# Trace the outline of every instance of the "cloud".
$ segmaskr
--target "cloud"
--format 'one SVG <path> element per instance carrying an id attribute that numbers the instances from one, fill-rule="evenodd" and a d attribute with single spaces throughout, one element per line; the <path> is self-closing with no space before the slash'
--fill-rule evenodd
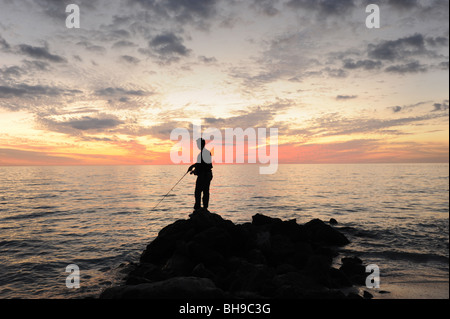
<path id="1" fill-rule="evenodd" d="M 358 97 L 355 95 L 339 95 L 335 98 L 338 100 L 342 100 L 340 101 L 345 100 L 355 99 Z"/>
<path id="2" fill-rule="evenodd" d="M 145 96 L 150 94 L 152 93 L 141 90 L 129 90 L 121 88 L 108 87 L 106 88 L 102 88 L 95 91 L 95 95 L 100 96 L 104 96 L 109 97 L 126 95 L 129 96 Z"/>
<path id="3" fill-rule="evenodd" d="M 160 58 L 164 59 L 171 58 L 175 58 L 181 56 L 186 56 L 189 54 L 190 50 L 185 47 L 183 43 L 183 39 L 177 36 L 173 33 L 167 33 L 161 34 L 156 36 L 150 40 L 149 45 L 159 56 Z"/>
<path id="4" fill-rule="evenodd" d="M 426 38 L 426 43 L 431 46 L 434 47 L 443 47 L 448 46 L 449 42 L 448 38 L 441 36 L 440 36 L 433 38 L 434 37 L 430 37 Z"/>
<path id="5" fill-rule="evenodd" d="M 447 100 L 441 103 L 434 103 L 433 106 L 434 108 L 432 112 L 436 112 L 449 110 L 449 101 Z"/>
<path id="6" fill-rule="evenodd" d="M 152 37 L 148 44 L 148 48 L 143 49 L 143 48 L 137 49 L 140 53 L 157 59 L 159 63 L 164 64 L 170 64 L 174 62 L 178 62 L 180 58 L 189 56 L 191 52 L 183 43 L 183 38 L 180 37 L 171 32 L 163 33 Z"/>
<path id="7" fill-rule="evenodd" d="M 415 8 L 419 6 L 419 2 L 416 0 L 387 0 L 388 4 L 395 8 L 400 9 L 410 9 Z"/>
<path id="8" fill-rule="evenodd" d="M 0 86 L 0 99 L 6 99 L 16 97 L 30 97 L 28 98 L 39 96 L 50 96 L 71 95 L 81 93 L 81 91 L 77 90 L 67 90 L 56 87 L 45 86 L 41 85 L 35 85 L 20 84 L 13 86 Z"/>
<path id="9" fill-rule="evenodd" d="M 380 68 L 382 66 L 382 62 L 380 61 L 368 60 L 359 60 L 355 62 L 354 60 L 350 59 L 346 59 L 343 64 L 343 68 L 348 69 L 359 69 L 361 68 L 367 70 L 371 70 Z"/>
<path id="10" fill-rule="evenodd" d="M 8 51 L 10 49 L 10 45 L 9 44 L 4 38 L 0 36 L 0 50 L 4 51 Z"/>
<path id="11" fill-rule="evenodd" d="M 49 116 L 36 117 L 36 121 L 38 126 L 44 129 L 52 131 L 77 136 L 83 136 L 84 132 L 94 132 L 98 133 L 114 129 L 125 123 L 125 122 L 110 114 L 99 114 L 95 116 L 91 116 L 73 117 L 61 120 L 57 120 Z"/>
<path id="12" fill-rule="evenodd" d="M 141 60 L 137 58 L 132 56 L 126 55 L 122 55 L 121 57 L 120 55 L 120 60 L 129 64 L 133 64 L 135 65 L 139 63 L 140 61 Z"/>
<path id="13" fill-rule="evenodd" d="M 353 0 L 341 0 L 337 1 L 333 0 L 290 0 L 287 4 L 288 7 L 296 9 L 300 9 L 309 10 L 315 12 L 320 16 L 324 17 L 333 16 L 339 16 L 343 15 L 347 13 L 354 8 L 355 8 L 355 4 Z"/>
<path id="14" fill-rule="evenodd" d="M 256 10 L 256 11 L 265 15 L 271 17 L 278 15 L 281 11 L 274 6 L 280 1 L 276 0 L 253 0 L 253 1 L 250 6 Z"/>
<path id="15" fill-rule="evenodd" d="M 9 66 L 11 67 L 6 67 L 0 68 L 0 76 L 4 79 L 19 78 L 25 74 L 27 73 L 20 67 L 18 66 Z"/>
<path id="16" fill-rule="evenodd" d="M 191 24 L 204 29 L 209 27 L 209 24 L 212 19 L 217 16 L 218 11 L 217 7 L 221 0 L 129 0 L 130 3 L 140 5 L 144 8 L 154 13 L 155 13 L 155 18 L 163 20 L 169 19 L 176 23 L 187 24 Z"/>
<path id="17" fill-rule="evenodd" d="M 52 54 L 48 51 L 48 48 L 44 47 L 37 47 L 25 44 L 20 44 L 19 46 L 18 44 L 18 49 L 19 53 L 20 53 L 33 58 L 46 60 L 52 62 L 59 63 L 68 62 L 65 58 L 58 55 Z"/>
<path id="18" fill-rule="evenodd" d="M 417 61 L 414 61 L 409 63 L 404 64 L 394 65 L 391 66 L 386 68 L 385 71 L 391 73 L 405 74 L 408 73 L 419 73 L 428 71 L 426 66 L 421 64 Z"/>
<path id="19" fill-rule="evenodd" d="M 199 60 L 200 61 L 206 64 L 214 63 L 217 62 L 217 59 L 214 57 L 199 56 L 198 58 Z"/>
<path id="20" fill-rule="evenodd" d="M 130 41 L 126 40 L 122 40 L 115 42 L 112 46 L 112 48 L 116 48 L 114 49 L 121 48 L 127 48 L 134 47 L 138 46 L 134 43 Z"/>
<path id="21" fill-rule="evenodd" d="M 77 43 L 76 44 L 83 47 L 87 50 L 92 52 L 102 54 L 106 53 L 106 48 L 102 46 L 93 44 L 91 42 L 87 41 L 80 41 Z"/>
<path id="22" fill-rule="evenodd" d="M 404 109 L 400 106 L 392 106 L 394 107 L 390 107 L 394 113 L 397 113 L 403 110 Z"/>
<path id="23" fill-rule="evenodd" d="M 393 135 L 403 135 L 409 133 L 402 127 L 413 125 L 417 125 L 430 120 L 442 119 L 447 120 L 449 115 L 440 113 L 428 113 L 423 115 L 397 118 L 391 119 L 363 118 L 359 117 L 351 118 L 342 116 L 338 113 L 331 113 L 320 117 L 312 119 L 304 123 L 306 127 L 287 130 L 285 133 L 289 135 L 292 134 L 300 137 L 307 138 L 354 135 L 355 134 L 372 134 L 370 133 Z M 421 102 L 416 105 L 424 104 L 426 102 Z"/>
<path id="24" fill-rule="evenodd" d="M 401 106 L 392 106 L 387 108 L 390 109 L 394 112 L 392 113 L 398 113 L 402 111 L 411 110 L 425 104 L 429 102 L 425 101 L 421 102 L 420 102 L 413 104 Z"/>
<path id="25" fill-rule="evenodd" d="M 38 0 L 36 1 L 32 1 L 33 4 L 38 6 L 43 13 L 48 16 L 56 19 L 60 21 L 65 21 L 67 14 L 65 11 L 67 5 L 75 2 L 70 0 Z M 97 7 L 99 0 L 77 0 L 75 3 L 80 7 L 81 12 L 83 12 L 83 9 L 90 12 L 94 11 Z"/>
<path id="26" fill-rule="evenodd" d="M 64 122 L 58 123 L 63 126 L 68 126 L 82 131 L 89 130 L 102 130 L 116 127 L 124 122 L 122 122 L 116 118 L 94 118 L 89 116 L 85 116 L 78 119 L 74 119 Z"/>
<path id="27" fill-rule="evenodd" d="M 384 41 L 378 44 L 369 44 L 368 49 L 368 54 L 370 58 L 381 60 L 387 60 L 392 61 L 399 60 L 413 56 L 425 54 L 427 52 L 425 46 L 425 37 L 421 34 L 415 34 L 415 35 L 394 40 Z"/>

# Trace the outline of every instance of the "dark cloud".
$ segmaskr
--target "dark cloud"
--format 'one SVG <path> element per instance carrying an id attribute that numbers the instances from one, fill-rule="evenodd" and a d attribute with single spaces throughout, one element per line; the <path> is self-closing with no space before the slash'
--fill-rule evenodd
<path id="1" fill-rule="evenodd" d="M 258 12 L 271 17 L 276 15 L 280 13 L 280 11 L 274 6 L 280 1 L 276 0 L 253 0 L 253 1 L 250 6 L 256 10 Z"/>
<path id="2" fill-rule="evenodd" d="M 87 11 L 93 11 L 97 9 L 97 5 L 100 0 L 78 0 L 75 2 L 71 0 L 37 0 L 32 3 L 37 5 L 40 10 L 46 15 L 59 21 L 65 21 L 67 14 L 65 10 L 68 4 L 76 3 L 80 8 L 80 15 Z"/>
<path id="3" fill-rule="evenodd" d="M 24 66 L 27 70 L 28 71 L 36 70 L 39 71 L 49 71 L 51 68 L 50 64 L 48 62 L 36 60 L 28 61 L 30 60 L 23 60 Z"/>
<path id="4" fill-rule="evenodd" d="M 358 97 L 355 95 L 339 95 L 335 98 L 338 100 L 342 100 L 340 101 L 345 100 L 355 99 Z"/>
<path id="5" fill-rule="evenodd" d="M 448 46 L 449 43 L 448 38 L 441 36 L 437 37 L 427 37 L 426 39 L 426 43 L 431 46 L 434 47 L 444 47 Z"/>
<path id="6" fill-rule="evenodd" d="M 136 65 L 137 64 L 140 62 L 140 59 L 137 58 L 132 56 L 126 55 L 122 55 L 121 57 L 120 55 L 120 60 L 127 63 Z"/>
<path id="7" fill-rule="evenodd" d="M 50 71 L 50 64 L 44 61 L 33 60 L 31 61 L 27 60 L 23 60 L 23 64 L 19 66 L 17 65 L 9 66 L 5 66 L 0 69 L 0 79 L 7 80 L 18 79 L 24 76 L 24 75 L 29 74 L 35 71 Z"/>
<path id="8" fill-rule="evenodd" d="M 434 109 L 431 111 L 436 112 L 449 110 L 449 101 L 447 100 L 441 103 L 434 103 L 433 105 Z"/>
<path id="9" fill-rule="evenodd" d="M 134 43 L 130 41 L 126 40 L 122 40 L 115 42 L 112 46 L 112 48 L 116 48 L 114 49 L 121 48 L 127 48 L 134 47 L 138 46 Z"/>
<path id="10" fill-rule="evenodd" d="M 419 102 L 414 104 L 401 106 L 396 106 L 388 107 L 389 110 L 390 108 L 393 112 L 394 113 L 398 113 L 402 111 L 411 110 L 427 103 L 426 101 L 422 101 L 424 102 Z"/>
<path id="11" fill-rule="evenodd" d="M 355 61 L 350 59 L 346 59 L 344 62 L 343 67 L 346 69 L 360 69 L 371 70 L 379 68 L 383 65 L 381 61 L 367 60 L 359 60 L 355 62 Z"/>
<path id="12" fill-rule="evenodd" d="M 43 116 L 37 117 L 36 121 L 40 127 L 52 131 L 77 136 L 82 136 L 84 132 L 88 131 L 91 132 L 102 132 L 114 129 L 125 123 L 125 122 L 110 114 L 99 114 L 95 116 L 87 116 L 77 117 L 61 120 L 57 120 L 48 116 Z"/>
<path id="13" fill-rule="evenodd" d="M 394 40 L 384 41 L 378 44 L 369 44 L 368 49 L 368 56 L 373 59 L 382 60 L 386 60 L 391 61 L 400 60 L 414 56 L 421 55 L 425 54 L 427 51 L 425 45 L 425 37 L 421 34 L 415 34 L 415 35 Z"/>
<path id="14" fill-rule="evenodd" d="M 0 86 L 0 99 L 5 99 L 17 97 L 30 97 L 49 96 L 51 97 L 63 95 L 72 95 L 82 93 L 81 91 L 77 90 L 67 90 L 56 87 L 45 86 L 41 85 L 35 85 L 20 84 L 13 86 Z"/>
<path id="15" fill-rule="evenodd" d="M 189 56 L 191 52 L 183 43 L 183 38 L 180 37 L 171 32 L 167 32 L 153 37 L 149 42 L 149 47 L 146 49 L 139 49 L 138 51 L 143 54 L 156 58 L 159 62 L 163 63 L 168 64 L 179 61 L 180 58 Z"/>
<path id="16" fill-rule="evenodd" d="M 102 130 L 116 127 L 124 123 L 116 118 L 96 118 L 88 116 L 85 116 L 78 119 L 74 119 L 64 122 L 58 123 L 63 126 L 68 126 L 82 131 L 89 130 Z"/>
<path id="17" fill-rule="evenodd" d="M 10 49 L 10 45 L 9 44 L 4 38 L 0 36 L 0 50 L 4 51 L 8 51 Z"/>
<path id="18" fill-rule="evenodd" d="M 392 106 L 394 107 L 390 107 L 394 113 L 398 113 L 398 112 L 402 111 L 403 108 L 400 106 Z"/>
<path id="19" fill-rule="evenodd" d="M 444 61 L 440 63 L 439 62 L 438 68 L 442 70 L 448 70 L 449 68 L 449 61 Z"/>
<path id="20" fill-rule="evenodd" d="M 340 1 L 332 0 L 291 0 L 287 2 L 287 6 L 296 9 L 300 9 L 309 10 L 313 11 L 317 13 L 321 16 L 339 16 L 347 13 L 354 8 L 355 8 L 355 4 L 353 0 L 338 0 Z"/>
<path id="21" fill-rule="evenodd" d="M 154 49 L 157 53 L 163 56 L 166 55 L 172 56 L 176 55 L 181 56 L 186 56 L 189 54 L 189 50 L 183 44 L 183 38 L 179 37 L 172 33 L 165 33 L 167 34 L 162 34 L 154 37 L 149 43 L 150 47 Z"/>
<path id="22" fill-rule="evenodd" d="M 129 2 L 138 4 L 156 14 L 157 17 L 161 19 L 170 19 L 176 23 L 192 23 L 202 28 L 207 28 L 210 20 L 216 16 L 218 11 L 217 7 L 220 0 L 129 0 Z"/>
<path id="23" fill-rule="evenodd" d="M 6 67 L 0 68 L 0 77 L 4 79 L 17 78 L 18 78 L 26 74 L 26 70 L 25 72 L 21 67 L 17 66 L 9 66 L 11 67 Z"/>
<path id="24" fill-rule="evenodd" d="M 218 60 L 214 57 L 199 56 L 198 58 L 199 60 L 200 61 L 207 64 L 212 63 L 218 62 L 216 61 Z"/>
<path id="25" fill-rule="evenodd" d="M 142 90 L 127 90 L 122 88 L 118 88 L 108 87 L 109 88 L 105 88 L 99 89 L 95 91 L 95 95 L 100 96 L 104 96 L 108 97 L 121 95 L 134 96 L 145 96 L 153 93 L 147 92 L 146 92 Z"/>
<path id="26" fill-rule="evenodd" d="M 385 71 L 391 73 L 405 74 L 410 73 L 418 73 L 425 72 L 428 70 L 426 66 L 421 64 L 417 61 L 412 61 L 414 62 L 407 63 L 405 64 L 393 65 L 386 68 Z"/>
<path id="27" fill-rule="evenodd" d="M 59 63 L 68 62 L 65 58 L 58 55 L 52 54 L 49 52 L 48 48 L 44 47 L 37 47 L 25 44 L 20 44 L 19 46 L 18 44 L 18 49 L 19 53 L 20 53 L 33 58 L 46 60 L 52 62 Z"/>
<path id="28" fill-rule="evenodd" d="M 83 47 L 87 50 L 92 52 L 102 54 L 106 53 L 106 48 L 102 46 L 93 44 L 91 42 L 87 41 L 81 41 L 77 43 L 76 44 Z"/>
<path id="29" fill-rule="evenodd" d="M 341 69 L 331 68 L 328 67 L 323 70 L 324 71 L 326 71 L 330 77 L 339 78 L 343 78 L 347 77 L 348 73 L 345 70 Z"/>
<path id="30" fill-rule="evenodd" d="M 415 8 L 419 6 L 419 2 L 416 0 L 388 0 L 387 2 L 392 6 L 398 9 L 410 9 Z"/>

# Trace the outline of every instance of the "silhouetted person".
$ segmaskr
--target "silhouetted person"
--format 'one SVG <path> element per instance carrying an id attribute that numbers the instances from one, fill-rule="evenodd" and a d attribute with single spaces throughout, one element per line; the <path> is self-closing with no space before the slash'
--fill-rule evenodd
<path id="1" fill-rule="evenodd" d="M 204 148 L 206 143 L 204 139 L 197 139 L 197 145 L 200 150 L 200 153 L 197 158 L 197 162 L 189 167 L 188 171 L 197 176 L 195 191 L 195 202 L 194 209 L 201 209 L 201 199 L 203 199 L 203 208 L 207 209 L 209 204 L 210 190 L 210 184 L 213 177 L 212 172 L 213 165 L 212 164 L 212 157 L 210 151 Z M 203 198 L 201 197 L 203 192 Z"/>

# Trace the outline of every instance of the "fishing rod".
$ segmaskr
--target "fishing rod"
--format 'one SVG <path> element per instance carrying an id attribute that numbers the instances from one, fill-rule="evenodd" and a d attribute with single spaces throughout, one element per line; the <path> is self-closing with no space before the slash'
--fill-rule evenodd
<path id="1" fill-rule="evenodd" d="M 161 198 L 161 199 L 151 211 L 155 210 L 157 207 L 169 194 L 181 181 L 189 172 L 190 171 L 187 171 L 174 186 L 170 189 L 168 193 Z"/>

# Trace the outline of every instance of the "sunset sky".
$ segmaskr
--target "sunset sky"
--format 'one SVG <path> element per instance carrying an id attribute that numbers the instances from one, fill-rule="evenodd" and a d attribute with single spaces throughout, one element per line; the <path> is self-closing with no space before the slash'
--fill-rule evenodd
<path id="1" fill-rule="evenodd" d="M 278 128 L 279 163 L 330 163 L 449 162 L 449 2 L 445 0 L 338 0 L 125 0 L 117 1 L 95 0 L 62 1 L 52 0 L 0 0 L 0 165 L 98 165 L 171 164 L 169 153 L 175 142 L 170 140 L 170 132 L 176 128 L 191 128 L 192 121 L 201 121 L 203 128 Z M 365 6 L 371 3 L 379 4 L 381 12 L 381 29 L 367 29 Z M 78 3 L 81 13 L 81 28 L 66 29 L 66 4 Z"/>

